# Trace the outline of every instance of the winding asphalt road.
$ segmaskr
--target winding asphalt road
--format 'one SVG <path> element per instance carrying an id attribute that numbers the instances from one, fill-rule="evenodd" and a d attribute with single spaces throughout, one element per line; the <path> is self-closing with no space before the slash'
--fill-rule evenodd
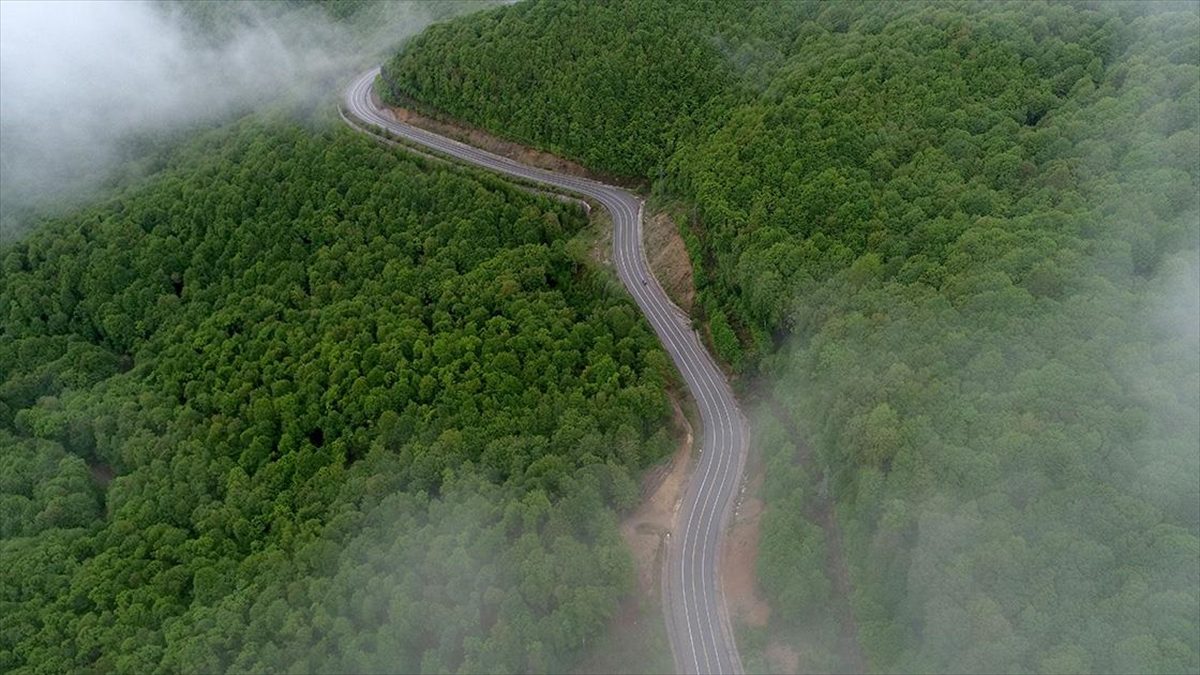
<path id="1" fill-rule="evenodd" d="M 723 538 L 743 469 L 747 439 L 746 425 L 727 380 L 699 339 L 684 311 L 673 305 L 650 270 L 642 240 L 642 200 L 626 190 L 592 180 L 534 168 L 395 120 L 377 106 L 371 92 L 379 67 L 358 76 L 344 94 L 343 117 L 354 127 L 378 135 L 371 127 L 386 129 L 392 136 L 429 151 L 505 175 L 593 199 L 610 212 L 614 226 L 613 255 L 618 276 L 634 298 L 678 368 L 698 405 L 704 432 L 699 457 L 677 517 L 674 536 L 668 535 L 669 563 L 664 569 L 664 610 L 676 669 L 684 673 L 742 673 L 742 669 L 718 575 Z"/>

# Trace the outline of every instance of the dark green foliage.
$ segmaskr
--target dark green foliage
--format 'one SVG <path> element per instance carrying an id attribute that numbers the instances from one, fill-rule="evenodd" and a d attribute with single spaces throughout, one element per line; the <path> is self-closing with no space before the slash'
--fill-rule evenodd
<path id="1" fill-rule="evenodd" d="M 430 32 L 389 65 L 394 90 L 506 134 L 582 158 L 602 170 L 642 172 L 660 190 L 693 203 L 699 251 L 693 251 L 716 348 L 752 373 L 769 373 L 777 395 L 805 426 L 838 505 L 851 570 L 860 639 L 874 668 L 905 671 L 1195 671 L 1200 669 L 1200 358 L 1196 324 L 1197 249 L 1200 239 L 1200 13 L 1195 5 L 1023 3 L 780 3 L 769 25 L 756 5 L 734 17 L 697 3 L 545 3 L 471 17 Z M 779 489 L 769 494 L 760 580 L 774 593 L 821 594 L 805 568 L 791 581 L 782 569 L 814 551 L 788 551 L 778 540 L 810 542 L 794 494 Z M 639 96 L 638 82 L 652 73 L 677 101 L 652 151 L 615 144 L 664 111 L 661 101 Z M 640 38 L 611 26 L 633 16 L 652 44 L 694 44 L 694 52 L 637 52 Z M 549 53 L 554 75 L 512 79 Z M 778 608 L 799 606 L 779 596 Z"/>
<path id="2" fill-rule="evenodd" d="M 785 19 L 803 9 L 800 3 L 724 2 L 713 0 L 680 3 L 625 0 L 609 3 L 572 0 L 563 3 L 526 2 L 430 27 L 384 67 L 385 98 L 398 103 L 413 99 L 520 141 L 533 143 L 579 160 L 605 173 L 634 177 L 658 175 L 678 140 L 704 117 L 707 101 L 733 90 L 739 74 L 725 57 L 748 58 L 766 35 L 795 23 Z M 785 42 L 790 35 L 773 36 Z"/>
<path id="3" fill-rule="evenodd" d="M 195 142 L 145 185 L 0 249 L 0 516 L 0 671 L 52 671 L 535 671 L 558 670 L 602 629 L 632 582 L 632 564 L 617 535 L 615 510 L 630 507 L 638 495 L 632 475 L 666 451 L 665 357 L 626 299 L 607 295 L 608 282 L 567 255 L 567 238 L 584 224 L 578 209 L 443 169 L 422 168 L 347 131 L 317 135 L 286 125 L 246 122 Z"/>

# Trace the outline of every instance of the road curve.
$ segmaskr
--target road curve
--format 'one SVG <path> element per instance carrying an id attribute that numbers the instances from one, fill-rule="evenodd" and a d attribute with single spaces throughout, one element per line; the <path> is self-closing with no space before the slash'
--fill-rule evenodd
<path id="1" fill-rule="evenodd" d="M 729 384 L 698 337 L 685 313 L 671 302 L 648 267 L 641 234 L 643 201 L 628 191 L 596 181 L 535 168 L 398 121 L 377 106 L 371 88 L 381 69 L 375 68 L 358 76 L 346 91 L 342 107 L 344 120 L 360 130 L 376 133 L 371 127 L 383 129 L 406 143 L 501 174 L 593 199 L 609 211 L 613 222 L 613 257 L 618 276 L 635 300 L 676 365 L 698 405 L 703 429 L 700 455 L 676 518 L 676 531 L 668 539 L 668 563 L 664 570 L 664 611 L 676 669 L 683 673 L 741 673 L 742 668 L 717 572 L 725 529 L 741 479 L 747 443 L 747 428 Z"/>

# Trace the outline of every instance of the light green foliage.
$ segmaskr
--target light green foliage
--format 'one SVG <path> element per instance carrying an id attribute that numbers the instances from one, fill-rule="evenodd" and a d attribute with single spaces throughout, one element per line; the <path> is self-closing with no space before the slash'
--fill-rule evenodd
<path id="1" fill-rule="evenodd" d="M 825 576 L 825 535 L 822 529 L 805 518 L 805 503 L 801 489 L 797 488 L 788 498 L 774 500 L 761 519 L 762 541 L 758 554 L 757 574 L 761 584 L 774 609 L 780 613 L 784 621 L 794 621 L 815 610 L 825 607 L 830 591 L 830 582 Z"/>
<path id="2" fill-rule="evenodd" d="M 578 209 L 444 169 L 421 167 L 348 131 L 315 134 L 286 124 L 249 121 L 204 137 L 174 155 L 163 172 L 105 204 L 48 225 L 0 251 L 0 516 L 0 671 L 216 672 L 560 671 L 604 626 L 633 582 L 632 564 L 617 535 L 615 509 L 637 500 L 633 474 L 666 452 L 663 354 L 626 299 L 607 294 L 608 281 L 571 260 L 564 244 L 585 222 Z"/>
<path id="3" fill-rule="evenodd" d="M 742 350 L 737 336 L 730 325 L 723 311 L 719 308 L 709 313 L 709 324 L 713 343 L 718 356 L 735 367 L 741 364 L 742 358 Z"/>
<path id="4" fill-rule="evenodd" d="M 745 11 L 733 17 L 698 3 L 542 3 L 462 19 L 430 33 L 388 66 L 394 90 L 472 121 L 615 171 L 639 170 L 661 192 L 695 206 L 697 284 L 712 303 L 712 339 L 724 357 L 737 358 L 729 338 L 749 341 L 744 370 L 765 374 L 808 435 L 838 507 L 850 567 L 860 640 L 874 669 L 906 671 L 1200 671 L 1200 454 L 1200 367 L 1195 294 L 1200 222 L 1200 15 L 1195 4 L 935 3 L 729 3 Z M 777 592 L 790 586 L 783 568 L 811 538 L 786 489 L 769 493 L 760 579 Z M 685 99 L 654 152 L 629 152 L 611 140 L 629 137 L 662 107 L 608 81 L 635 82 L 650 73 Z M 663 45 L 691 44 L 696 50 L 639 55 L 634 38 L 611 27 L 635 15 L 637 30 Z M 542 57 L 541 44 L 562 46 L 546 79 L 510 77 Z M 781 443 L 767 449 L 790 461 L 794 445 Z M 790 614 L 806 603 L 772 598 Z M 762 335 L 774 336 L 773 349 L 758 349 Z M 628 164 L 604 155 L 618 147 Z M 710 73 L 696 84 L 697 63 Z"/>

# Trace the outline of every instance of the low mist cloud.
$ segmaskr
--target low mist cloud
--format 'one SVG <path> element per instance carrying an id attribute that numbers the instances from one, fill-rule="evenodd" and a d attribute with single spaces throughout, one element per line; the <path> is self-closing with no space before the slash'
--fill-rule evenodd
<path id="1" fill-rule="evenodd" d="M 366 67 L 438 16 L 483 6 L 487 3 L 380 3 L 368 6 L 353 22 L 336 22 L 317 6 L 295 8 L 278 3 L 207 4 L 200 7 L 136 2 L 6 2 L 0 3 L 0 205 L 0 240 L 15 234 L 29 208 L 84 195 L 97 184 L 119 156 L 120 143 L 135 133 L 155 133 L 210 120 L 275 99 L 302 100 L 318 96 L 330 98 L 337 85 L 357 68 Z"/>
<path id="2" fill-rule="evenodd" d="M 1153 288 L 1157 293 L 1151 297 L 1152 304 L 1152 319 L 1166 334 L 1183 340 L 1193 355 L 1200 353 L 1200 253 L 1195 249 L 1175 254 L 1167 259 L 1159 275 L 1154 279 Z"/>

